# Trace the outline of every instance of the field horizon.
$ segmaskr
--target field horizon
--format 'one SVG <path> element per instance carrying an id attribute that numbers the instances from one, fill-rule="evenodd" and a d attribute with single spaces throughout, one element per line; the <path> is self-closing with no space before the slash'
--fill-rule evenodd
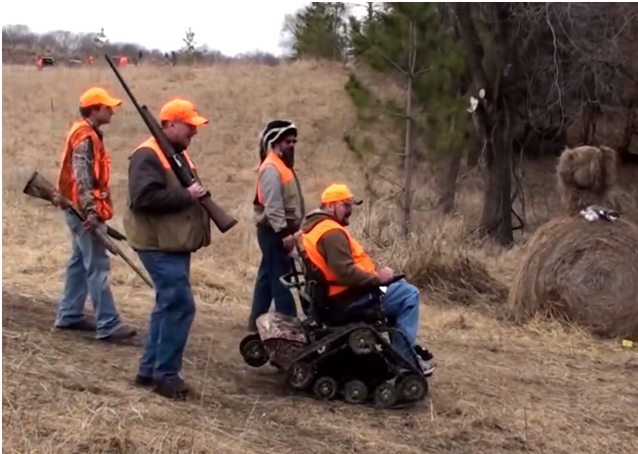
<path id="1" fill-rule="evenodd" d="M 258 135 L 268 120 L 282 118 L 292 120 L 299 128 L 296 163 L 308 210 L 317 207 L 321 190 L 332 182 L 346 182 L 357 195 L 368 196 L 363 165 L 349 149 L 343 137 L 358 128 L 356 112 L 344 89 L 349 73 L 345 66 L 310 60 L 269 66 L 245 62 L 198 68 L 139 66 L 121 71 L 137 98 L 156 115 L 163 103 L 177 96 L 189 98 L 210 121 L 193 140 L 189 152 L 216 201 L 240 222 L 223 236 L 213 227 L 213 245 L 193 255 L 192 279 L 198 310 L 185 355 L 185 379 L 196 388 L 196 396 L 184 402 L 171 401 L 132 385 L 155 296 L 121 259 L 111 258 L 111 283 L 122 319 L 138 327 L 138 338 L 126 346 L 105 345 L 89 336 L 54 331 L 52 327 L 71 245 L 61 212 L 21 193 L 33 169 L 54 181 L 66 129 L 76 117 L 78 98 L 87 87 L 102 86 L 124 101 L 105 131 L 105 144 L 112 156 L 112 183 L 116 212 L 112 225 L 122 230 L 128 155 L 150 134 L 108 67 L 37 69 L 33 66 L 3 65 L 3 313 L 3 452 L 20 453 L 345 453 L 530 453 L 547 454 L 629 453 L 638 436 L 638 358 L 635 351 L 621 349 L 616 341 L 598 339 L 577 328 L 539 319 L 525 326 L 513 325 L 505 314 L 507 290 L 530 232 L 560 210 L 554 187 L 553 160 L 526 163 L 526 218 L 530 227 L 510 251 L 469 239 L 480 215 L 482 181 L 476 171 L 463 169 L 457 194 L 457 215 L 444 217 L 431 208 L 436 196 L 429 176 L 420 181 L 415 195 L 424 208 L 415 212 L 413 223 L 419 226 L 407 241 L 397 239 L 397 211 L 390 184 L 378 186 L 383 196 L 353 214 L 351 230 L 377 262 L 405 272 L 422 290 L 420 342 L 434 354 L 438 367 L 430 383 L 430 394 L 423 405 L 407 410 L 382 411 L 295 395 L 285 387 L 283 375 L 245 365 L 238 351 L 248 313 L 259 256 L 250 210 L 258 161 Z M 629 216 L 635 216 L 636 193 L 631 169 L 620 176 L 624 198 L 633 203 Z"/>

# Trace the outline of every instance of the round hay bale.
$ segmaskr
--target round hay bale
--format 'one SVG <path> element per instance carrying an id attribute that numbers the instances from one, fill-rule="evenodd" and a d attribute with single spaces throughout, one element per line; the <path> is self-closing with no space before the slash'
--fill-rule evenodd
<path id="1" fill-rule="evenodd" d="M 553 220 L 537 230 L 526 246 L 527 253 L 514 277 L 509 295 L 509 305 L 515 320 L 523 322 L 536 315 L 553 318 L 577 324 L 602 337 L 626 336 L 638 340 L 638 226 L 622 218 L 614 222 L 602 221 L 590 222 L 578 215 Z"/>
<path id="2" fill-rule="evenodd" d="M 609 338 L 620 336 L 638 339 L 638 226 L 625 218 L 620 218 L 612 222 L 605 219 L 588 221 L 579 212 L 590 207 L 611 207 L 609 196 L 615 173 L 615 152 L 609 148 L 580 147 L 564 151 L 557 168 L 559 191 L 569 214 L 556 218 L 537 230 L 527 244 L 525 255 L 514 277 L 508 300 L 514 319 L 523 322 L 536 315 L 553 318 L 580 325 L 596 335 Z"/>

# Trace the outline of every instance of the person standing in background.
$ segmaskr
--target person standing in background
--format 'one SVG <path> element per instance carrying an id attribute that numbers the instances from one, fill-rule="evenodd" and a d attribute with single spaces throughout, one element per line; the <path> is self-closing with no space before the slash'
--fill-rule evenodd
<path id="1" fill-rule="evenodd" d="M 253 201 L 258 242 L 262 255 L 254 288 L 252 307 L 247 326 L 249 332 L 256 332 L 256 318 L 269 311 L 273 298 L 276 311 L 285 315 L 296 316 L 297 312 L 294 298 L 291 292 L 282 285 L 278 278 L 292 271 L 290 253 L 294 247 L 294 234 L 299 229 L 305 213 L 305 205 L 300 185 L 294 169 L 295 145 L 297 141 L 297 127 L 290 122 L 283 120 L 275 120 L 268 123 L 260 137 L 260 158 L 261 162 L 258 172 L 255 197 Z"/>

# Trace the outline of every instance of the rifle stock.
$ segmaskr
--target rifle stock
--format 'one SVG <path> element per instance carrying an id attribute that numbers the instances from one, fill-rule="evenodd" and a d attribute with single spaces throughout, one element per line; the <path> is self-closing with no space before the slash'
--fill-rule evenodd
<path id="1" fill-rule="evenodd" d="M 56 191 L 54 186 L 44 177 L 35 170 L 22 191 L 32 197 L 47 201 L 71 213 L 81 221 L 86 219 L 77 208 L 71 202 Z M 104 224 L 106 227 L 105 231 L 96 229 L 94 233 L 104 244 L 107 249 L 113 254 L 121 257 L 146 284 L 152 289 L 154 289 L 153 283 L 143 272 L 124 252 L 111 238 L 119 240 L 126 240 L 126 237 L 121 233 L 108 225 Z"/>
<path id="2" fill-rule="evenodd" d="M 24 188 L 23 192 L 29 196 L 47 201 L 70 212 L 80 219 L 82 219 L 82 215 L 70 202 L 59 195 L 52 184 L 44 177 L 36 171 L 34 171 Z M 106 225 L 106 232 L 109 237 L 119 241 L 126 241 L 127 239 L 125 235 L 114 228 L 110 226 Z"/>
<path id="3" fill-rule="evenodd" d="M 133 94 L 109 56 L 105 53 L 105 58 L 108 64 L 113 71 L 150 132 L 155 139 L 171 165 L 171 167 L 183 187 L 188 187 L 197 182 L 196 178 L 189 168 L 183 166 L 178 158 L 174 148 L 168 140 L 161 127 L 145 105 L 140 106 Z M 210 192 L 208 190 L 205 195 L 198 200 L 220 232 L 225 233 L 237 224 L 238 221 L 228 214 L 218 205 L 212 200 Z"/>

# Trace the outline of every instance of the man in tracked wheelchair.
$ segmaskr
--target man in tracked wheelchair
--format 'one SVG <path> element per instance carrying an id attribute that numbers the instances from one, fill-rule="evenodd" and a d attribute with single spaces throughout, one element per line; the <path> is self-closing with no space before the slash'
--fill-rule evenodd
<path id="1" fill-rule="evenodd" d="M 386 291 L 383 300 L 383 310 L 390 325 L 404 334 L 396 333 L 391 338 L 392 346 L 409 361 L 422 370 L 425 376 L 431 375 L 436 366 L 429 352 L 416 344 L 419 321 L 420 298 L 418 289 L 403 279 L 393 282 L 395 278 L 393 270 L 387 267 L 377 269 L 371 258 L 365 253 L 361 244 L 352 237 L 346 228 L 355 205 L 360 205 L 362 201 L 356 200 L 347 186 L 343 184 L 332 184 L 322 192 L 320 208 L 309 213 L 304 220 L 298 238 L 301 247 L 314 269 L 322 274 L 328 287 L 327 293 L 331 310 L 344 313 L 355 308 L 364 306 L 372 300 L 373 294 L 381 289 Z"/>

